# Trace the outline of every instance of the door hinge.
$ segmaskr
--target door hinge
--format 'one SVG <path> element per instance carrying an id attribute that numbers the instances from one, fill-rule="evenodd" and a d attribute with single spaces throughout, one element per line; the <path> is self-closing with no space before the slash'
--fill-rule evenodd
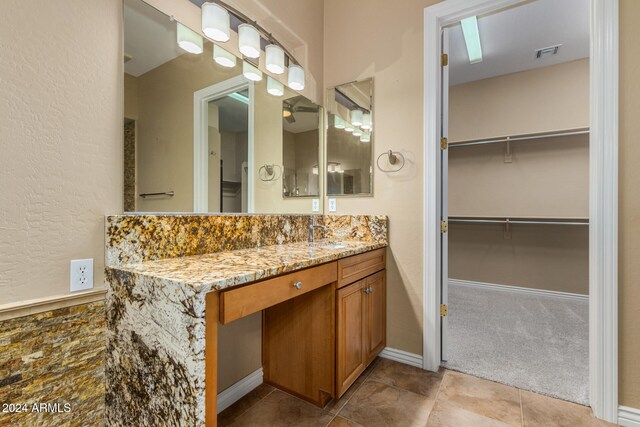
<path id="1" fill-rule="evenodd" d="M 448 54 L 444 53 L 442 54 L 441 55 L 441 66 L 443 66 L 443 67 L 448 65 Z"/>
<path id="2" fill-rule="evenodd" d="M 440 313 L 441 317 L 446 317 L 448 312 L 448 308 L 446 304 L 441 304 L 440 307 Z"/>
<path id="3" fill-rule="evenodd" d="M 447 137 L 441 137 L 440 142 L 440 146 L 441 150 L 444 150 L 448 149 L 448 141 Z"/>
<path id="4" fill-rule="evenodd" d="M 446 220 L 441 220 L 441 232 L 443 233 L 447 233 L 448 229 L 448 224 Z"/>

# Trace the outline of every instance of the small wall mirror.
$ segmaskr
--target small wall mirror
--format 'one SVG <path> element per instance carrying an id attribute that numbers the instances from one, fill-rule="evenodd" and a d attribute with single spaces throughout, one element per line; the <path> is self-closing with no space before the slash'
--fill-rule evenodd
<path id="1" fill-rule="evenodd" d="M 332 196 L 371 196 L 373 192 L 372 166 L 373 124 L 373 78 L 337 86 L 328 90 L 327 109 L 328 113 L 326 177 L 327 195 Z"/>
<path id="2" fill-rule="evenodd" d="M 217 45 L 141 0 L 124 0 L 124 211 L 131 212 L 275 213 L 311 213 L 313 202 L 300 196 L 320 196 L 322 175 L 316 172 L 322 150 L 320 124 L 321 108 L 280 82 L 277 78 L 225 50 L 226 45 Z M 257 66 L 264 66 L 263 56 Z"/>

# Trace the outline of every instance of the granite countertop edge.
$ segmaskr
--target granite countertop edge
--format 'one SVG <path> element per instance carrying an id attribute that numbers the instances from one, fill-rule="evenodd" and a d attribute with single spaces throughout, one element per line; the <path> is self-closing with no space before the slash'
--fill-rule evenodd
<path id="1" fill-rule="evenodd" d="M 263 280 L 378 249 L 388 247 L 388 242 L 360 241 L 342 241 L 338 242 L 316 241 L 315 243 L 301 242 L 214 253 L 173 258 L 114 266 L 106 266 L 107 270 L 118 271 L 138 276 L 173 282 L 178 285 L 186 286 L 196 293 L 218 291 Z M 337 244 L 345 247 L 330 247 Z"/>

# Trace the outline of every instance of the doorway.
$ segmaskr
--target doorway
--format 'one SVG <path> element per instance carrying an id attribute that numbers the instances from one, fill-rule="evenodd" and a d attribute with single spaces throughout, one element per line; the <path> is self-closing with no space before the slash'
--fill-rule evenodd
<path id="1" fill-rule="evenodd" d="M 590 106 L 589 189 L 589 259 L 588 264 L 589 298 L 589 365 L 590 403 L 597 417 L 616 422 L 617 416 L 617 276 L 616 263 L 617 231 L 617 190 L 617 152 L 617 3 L 592 0 L 590 4 L 591 25 L 589 97 L 592 101 Z M 424 352 L 423 367 L 434 371 L 441 364 L 443 352 L 447 352 L 446 344 L 441 348 L 442 327 L 446 324 L 441 316 L 442 297 L 447 297 L 441 286 L 443 277 L 447 277 L 444 250 L 447 240 L 442 238 L 448 224 L 442 224 L 442 209 L 447 193 L 443 190 L 443 158 L 440 148 L 447 131 L 446 122 L 441 120 L 448 94 L 440 86 L 446 77 L 442 70 L 441 57 L 443 44 L 442 29 L 471 16 L 479 16 L 527 2 L 496 0 L 473 0 L 469 1 L 449 1 L 425 9 L 425 233 Z"/>

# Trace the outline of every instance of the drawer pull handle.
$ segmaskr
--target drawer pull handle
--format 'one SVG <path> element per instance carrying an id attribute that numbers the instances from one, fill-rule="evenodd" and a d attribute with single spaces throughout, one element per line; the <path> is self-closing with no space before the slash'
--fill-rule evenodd
<path id="1" fill-rule="evenodd" d="M 302 283 L 300 282 L 295 282 L 292 286 L 298 290 L 300 290 L 302 287 Z"/>

